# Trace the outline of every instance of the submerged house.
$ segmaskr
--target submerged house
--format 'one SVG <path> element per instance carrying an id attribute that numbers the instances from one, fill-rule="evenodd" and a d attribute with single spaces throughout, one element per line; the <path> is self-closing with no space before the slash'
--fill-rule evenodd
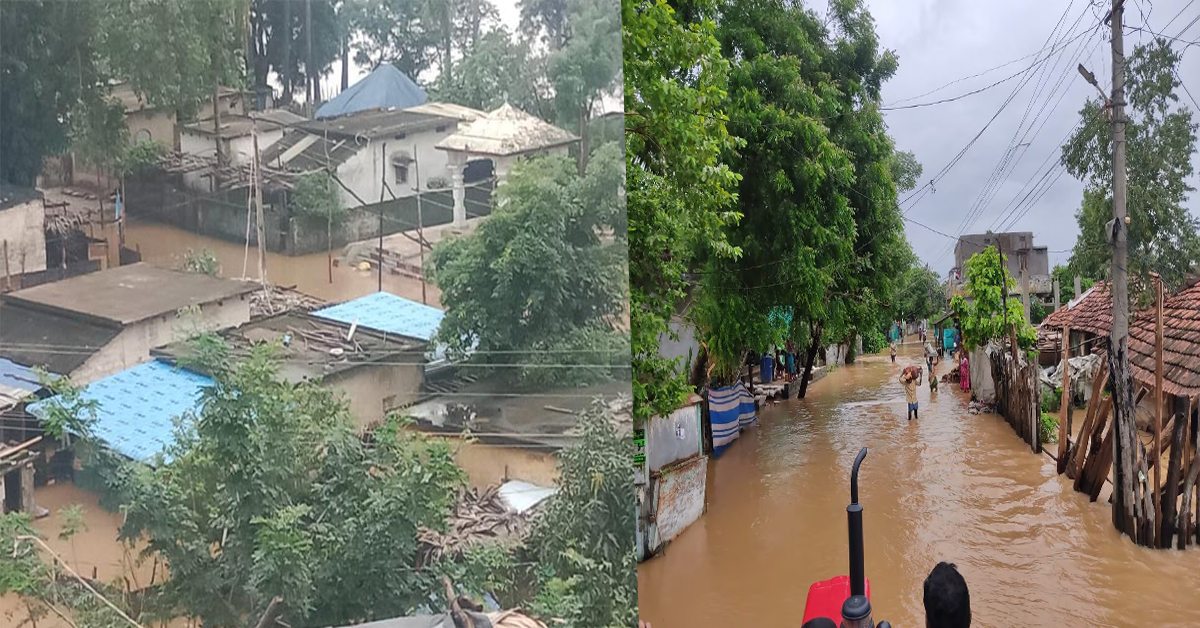
<path id="1" fill-rule="evenodd" d="M 258 288 L 257 284 L 159 268 L 143 262 L 101 271 L 0 295 L 0 356 L 25 367 L 40 367 L 72 379 L 75 384 L 86 384 L 148 360 L 152 349 L 204 331 L 214 331 L 244 324 L 250 320 L 250 294 Z"/>
<path id="2" fill-rule="evenodd" d="M 0 292 L 19 287 L 22 275 L 47 270 L 45 209 L 42 193 L 34 189 L 0 184 Z"/>
<path id="3" fill-rule="evenodd" d="M 1040 356 L 1039 362 L 1045 366 L 1058 363 L 1062 358 L 1062 330 L 1064 326 L 1070 327 L 1070 358 L 1105 350 L 1099 339 L 1110 335 L 1112 327 L 1112 299 L 1109 282 L 1100 282 L 1047 316 L 1039 325 L 1037 345 Z"/>
<path id="4" fill-rule="evenodd" d="M 219 131 L 210 119 L 181 125 L 179 129 L 181 153 L 207 159 L 215 158 L 218 146 L 227 163 L 232 166 L 242 166 L 252 163 L 255 149 L 253 136 L 256 126 L 258 134 L 258 149 L 261 153 L 283 138 L 290 128 L 305 121 L 302 116 L 280 109 L 239 115 L 222 116 Z M 216 191 L 216 182 L 211 173 L 200 171 L 183 173 L 183 182 L 189 188 L 204 192 Z"/>

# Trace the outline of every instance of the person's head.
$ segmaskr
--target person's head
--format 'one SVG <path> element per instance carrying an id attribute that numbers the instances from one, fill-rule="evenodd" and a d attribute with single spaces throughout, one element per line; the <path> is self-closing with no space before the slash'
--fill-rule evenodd
<path id="1" fill-rule="evenodd" d="M 954 564 L 941 561 L 930 573 L 924 583 L 923 599 L 927 628 L 969 628 L 971 621 L 970 601 L 968 588 L 966 583 Z"/>

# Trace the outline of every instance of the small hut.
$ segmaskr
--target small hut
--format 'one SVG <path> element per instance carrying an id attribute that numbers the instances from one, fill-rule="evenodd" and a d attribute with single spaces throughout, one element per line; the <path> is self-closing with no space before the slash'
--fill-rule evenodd
<path id="1" fill-rule="evenodd" d="M 1050 366 L 1059 363 L 1062 358 L 1062 330 L 1065 325 L 1070 328 L 1070 357 L 1077 357 L 1103 349 L 1099 339 L 1110 335 L 1112 326 L 1112 299 L 1108 282 L 1100 282 L 1046 317 L 1039 326 L 1037 348 L 1040 354 L 1039 363 L 1043 366 Z"/>

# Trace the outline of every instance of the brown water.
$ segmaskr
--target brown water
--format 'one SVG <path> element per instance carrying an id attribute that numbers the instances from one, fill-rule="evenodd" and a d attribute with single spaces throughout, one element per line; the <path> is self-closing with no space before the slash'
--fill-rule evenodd
<path id="1" fill-rule="evenodd" d="M 860 474 L 860 500 L 864 507 L 866 573 L 871 585 L 874 616 L 899 628 L 923 627 L 922 580 L 939 560 L 955 562 L 969 584 L 975 627 L 1058 626 L 1200 626 L 1200 550 L 1158 551 L 1136 547 L 1112 528 L 1110 506 L 1076 493 L 1047 456 L 1033 454 L 999 416 L 967 414 L 967 396 L 948 384 L 932 397 L 926 386 L 919 393 L 920 419 L 907 422 L 903 390 L 896 379 L 903 365 L 920 363 L 918 347 L 906 344 L 895 365 L 885 358 L 869 357 L 835 371 L 811 387 L 806 399 L 783 402 L 761 411 L 759 426 L 748 430 L 719 460 L 709 462 L 706 514 L 657 556 L 638 567 L 640 616 L 657 628 L 726 626 L 799 627 L 809 584 L 848 572 L 846 506 L 849 500 L 849 469 L 861 446 L 870 448 Z"/>
<path id="2" fill-rule="evenodd" d="M 204 236 L 163 224 L 131 221 L 126 227 L 126 247 L 140 251 L 144 261 L 161 267 L 180 268 L 189 249 L 195 251 L 209 250 L 219 260 L 221 277 L 242 278 L 245 265 L 247 278 L 258 279 L 257 247 L 250 247 L 248 264 L 245 245 Z M 266 275 L 271 283 L 282 286 L 294 286 L 302 292 L 329 301 L 344 301 L 377 292 L 379 280 L 376 269 L 365 271 L 343 265 L 332 268 L 332 282 L 328 253 L 297 256 L 288 256 L 267 252 Z M 422 298 L 421 281 L 385 273 L 383 280 L 383 290 L 420 302 Z M 427 303 L 440 308 L 440 292 L 430 284 L 426 289 Z M 106 235 L 111 242 L 112 260 L 115 264 L 116 244 L 115 228 L 110 226 Z M 341 250 L 335 249 L 332 254 L 335 259 L 341 255 Z"/>

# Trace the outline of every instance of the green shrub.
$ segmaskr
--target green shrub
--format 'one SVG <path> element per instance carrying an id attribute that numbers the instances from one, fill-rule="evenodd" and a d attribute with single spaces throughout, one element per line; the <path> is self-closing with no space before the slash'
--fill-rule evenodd
<path id="1" fill-rule="evenodd" d="M 1041 402 L 1041 410 L 1044 412 L 1054 412 L 1061 409 L 1061 401 L 1063 392 L 1060 386 L 1054 390 L 1054 394 L 1043 395 Z"/>
<path id="2" fill-rule="evenodd" d="M 874 354 L 884 351 L 889 345 L 887 338 L 883 332 L 878 330 L 863 332 L 863 350 L 864 354 Z"/>
<path id="3" fill-rule="evenodd" d="M 1059 426 L 1058 420 L 1044 411 L 1041 415 L 1039 426 L 1040 436 L 1040 441 L 1044 443 L 1050 443 L 1057 442 Z"/>

